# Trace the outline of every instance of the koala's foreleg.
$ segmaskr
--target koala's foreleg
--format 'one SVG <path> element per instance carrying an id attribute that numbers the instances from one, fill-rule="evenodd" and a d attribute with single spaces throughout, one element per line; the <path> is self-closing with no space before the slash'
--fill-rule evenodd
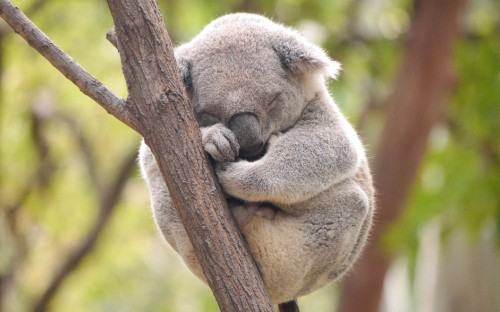
<path id="1" fill-rule="evenodd" d="M 234 133 L 229 129 L 221 123 L 218 123 L 208 127 L 201 127 L 200 129 L 202 137 L 202 144 L 206 152 L 211 155 L 213 159 L 219 162 L 232 161 L 237 157 L 240 147 L 237 139 Z"/>
<path id="2" fill-rule="evenodd" d="M 227 193 L 243 200 L 251 202 L 270 202 L 278 204 L 291 204 L 307 200 L 341 181 L 354 175 L 364 157 L 364 152 L 360 142 L 355 132 L 342 115 L 325 99 L 317 99 L 310 103 L 295 126 L 276 138 L 262 158 L 253 162 L 243 160 L 218 164 L 216 170 L 220 182 Z"/>

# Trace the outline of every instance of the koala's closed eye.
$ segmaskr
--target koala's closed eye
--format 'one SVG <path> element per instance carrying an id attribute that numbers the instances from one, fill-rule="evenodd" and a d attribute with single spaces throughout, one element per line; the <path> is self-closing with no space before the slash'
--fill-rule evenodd
<path id="1" fill-rule="evenodd" d="M 213 125 L 220 122 L 220 120 L 216 117 L 210 114 L 205 112 L 201 112 L 201 113 L 196 114 L 196 118 L 198 122 L 200 127 L 205 127 Z"/>
<path id="2" fill-rule="evenodd" d="M 271 110 L 279 103 L 281 92 L 278 92 L 274 94 L 269 102 L 267 103 L 266 108 L 268 111 Z"/>

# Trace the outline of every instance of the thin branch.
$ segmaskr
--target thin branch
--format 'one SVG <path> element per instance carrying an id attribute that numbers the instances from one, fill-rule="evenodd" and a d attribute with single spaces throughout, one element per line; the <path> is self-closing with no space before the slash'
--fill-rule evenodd
<path id="1" fill-rule="evenodd" d="M 31 16 L 38 12 L 44 7 L 47 2 L 46 0 L 36 0 L 27 8 L 25 10 L 25 15 L 27 16 Z M 13 29 L 8 27 L 4 24 L 0 24 L 0 37 L 1 37 L 8 33 L 12 31 Z"/>
<path id="2" fill-rule="evenodd" d="M 73 59 L 65 53 L 38 28 L 16 7 L 7 0 L 0 0 L 0 16 L 22 37 L 36 50 L 43 56 L 57 69 L 76 85 L 81 91 L 99 104 L 108 112 L 132 128 L 137 131 L 136 123 L 133 117 L 128 111 L 124 101 L 109 90 L 99 81 L 90 74 Z"/>
<path id="3" fill-rule="evenodd" d="M 94 157 L 92 153 L 92 149 L 88 140 L 83 133 L 81 128 L 73 116 L 65 112 L 61 111 L 55 111 L 53 117 L 57 119 L 66 124 L 74 136 L 75 140 L 78 144 L 79 149 L 84 158 L 88 174 L 91 182 L 97 195 L 101 189 L 101 184 L 98 178 L 97 173 L 97 168 Z"/>
<path id="4" fill-rule="evenodd" d="M 75 250 L 68 256 L 66 260 L 54 276 L 46 289 L 34 305 L 32 311 L 37 312 L 47 311 L 48 305 L 63 283 L 70 275 L 81 263 L 84 258 L 94 249 L 101 234 L 110 221 L 113 213 L 116 210 L 117 204 L 122 194 L 130 173 L 135 166 L 137 155 L 137 150 L 135 146 L 124 160 L 116 176 L 104 194 L 99 199 L 99 214 L 94 225 Z"/>
<path id="5" fill-rule="evenodd" d="M 107 32 L 106 37 L 109 42 L 116 48 L 118 49 L 118 43 L 117 41 L 115 28 L 113 27 Z"/>
<path id="6" fill-rule="evenodd" d="M 79 143 L 79 149 L 85 157 L 85 163 L 99 203 L 99 214 L 93 227 L 74 251 L 53 277 L 48 286 L 34 306 L 33 311 L 45 311 L 50 301 L 56 294 L 65 280 L 78 266 L 86 255 L 93 250 L 101 233 L 109 222 L 131 171 L 135 166 L 137 154 L 135 145 L 130 151 L 117 171 L 116 177 L 103 192 L 99 186 L 103 184 L 98 179 L 92 153 L 87 140 L 75 120 L 69 115 L 59 111 L 54 111 L 49 103 L 37 102 L 33 107 L 31 114 L 32 124 L 32 137 L 40 160 L 35 178 L 29 179 L 18 201 L 6 208 L 9 225 L 15 226 L 17 217 L 17 211 L 24 203 L 32 192 L 49 184 L 55 168 L 49 156 L 49 152 L 43 129 L 46 123 L 50 121 L 60 121 L 67 125 Z M 6 274 L 0 277 L 0 284 L 2 293 L 7 289 L 13 278 L 19 263 L 24 252 L 22 250 L 12 264 Z M 16 228 L 12 228 L 11 232 L 15 234 Z"/>
<path id="7" fill-rule="evenodd" d="M 1 212 L 5 219 L 6 227 L 9 231 L 12 238 L 13 254 L 7 265 L 7 269 L 0 274 L 0 310 L 3 306 L 3 300 L 7 291 L 11 288 L 18 269 L 23 262 L 28 251 L 25 234 L 21 230 L 19 226 L 19 215 L 20 209 L 29 198 L 31 194 L 38 190 L 43 191 L 52 181 L 56 167 L 49 155 L 49 145 L 43 129 L 48 121 L 44 116 L 40 114 L 36 107 L 40 104 L 40 98 L 34 104 L 30 112 L 31 128 L 31 136 L 38 156 L 37 159 L 38 163 L 34 174 L 24 182 L 23 188 L 15 200 L 11 203 L 3 207 Z"/>
<path id="8" fill-rule="evenodd" d="M 200 132 L 180 78 L 171 43 L 155 0 L 107 0 L 116 26 L 119 50 L 130 97 L 126 105 L 69 57 L 58 48 L 15 7 L 8 0 L 0 0 L 0 15 L 39 52 L 87 94 L 117 118 L 143 135 L 148 146 L 152 149 L 203 270 L 222 311 L 275 311 L 254 262 L 229 210 L 220 186 L 216 183 L 215 176 L 202 148 Z M 35 307 L 40 312 L 47 306 L 49 298 L 70 270 L 80 262 L 82 257 L 94 243 L 103 226 L 99 221 L 84 243 L 62 268 L 47 291 Z M 104 205 L 115 200 L 112 191 L 108 197 L 103 197 L 100 203 Z M 235 274 L 227 274 L 228 269 Z M 103 212 L 101 220 L 107 215 Z"/>

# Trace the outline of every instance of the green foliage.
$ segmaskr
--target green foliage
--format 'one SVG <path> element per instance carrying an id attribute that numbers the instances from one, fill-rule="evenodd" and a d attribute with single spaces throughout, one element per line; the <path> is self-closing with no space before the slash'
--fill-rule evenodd
<path id="1" fill-rule="evenodd" d="M 0 100 L 0 207 L 2 215 L 0 222 L 0 274 L 8 273 L 13 263 L 17 266 L 12 286 L 2 299 L 9 312 L 29 310 L 61 264 L 92 227 L 98 214 L 98 192 L 104 192 L 124 157 L 138 145 L 139 137 L 106 113 L 63 77 L 17 35 L 10 33 L 3 37 Z M 419 245 L 419 232 L 431 220 L 438 218 L 444 223 L 443 238 L 460 228 L 467 228 L 473 240 L 487 227 L 494 228 L 500 242 L 500 164 L 500 115 L 498 101 L 500 43 L 495 32 L 498 28 L 498 6 L 493 1 L 475 0 L 469 10 L 463 36 L 456 48 L 455 58 L 457 81 L 445 120 L 433 133 L 429 141 L 429 150 L 406 211 L 387 235 L 387 243 L 394 252 L 407 254 L 410 264 L 415 263 Z M 51 304 L 51 311 L 115 311 L 218 311 L 210 290 L 185 269 L 178 258 L 158 236 L 148 205 L 147 190 L 138 173 L 134 170 L 110 224 L 102 234 L 95 249 L 65 282 Z M 284 0 L 274 1 L 250 0 L 250 9 L 308 32 L 336 59 L 343 63 L 343 71 L 338 81 L 331 83 L 330 87 L 340 107 L 354 123 L 359 123 L 370 150 L 374 150 L 383 124 L 383 103 L 391 90 L 394 74 L 398 70 L 402 39 L 409 25 L 411 13 L 410 1 L 354 1 Z M 107 86 L 121 96 L 127 95 L 117 51 L 103 37 L 113 22 L 104 1 L 49 0 L 32 17 L 34 22 L 62 48 Z M 164 0 L 160 4 L 169 32 L 176 44 L 187 41 L 215 17 L 242 9 L 244 1 Z M 335 288 L 334 284 L 300 300 L 306 311 L 327 311 L 333 309 Z M 88 161 L 73 130 L 75 124 L 86 140 L 93 155 L 98 185 L 89 174 Z M 42 159 L 34 132 L 35 115 L 43 119 L 43 127 L 39 130 L 48 148 L 48 161 Z M 54 166 L 50 181 L 37 181 L 39 167 L 49 169 Z M 14 224 L 10 221 L 11 207 L 21 199 Z M 13 1 L 26 10 L 35 1 Z M 368 102 L 373 102 L 366 120 L 360 120 Z M 71 116 L 72 123 L 56 118 L 57 113 Z"/>
<path id="2" fill-rule="evenodd" d="M 474 244 L 482 235 L 496 236 L 497 244 L 500 248 L 500 142 L 497 137 L 500 132 L 500 111 L 498 101 L 499 96 L 500 76 L 498 70 L 500 63 L 500 42 L 497 38 L 495 28 L 498 23 L 480 7 L 476 7 L 477 16 L 471 20 L 478 21 L 482 19 L 482 23 L 471 23 L 470 32 L 475 34 L 462 37 L 457 43 L 455 51 L 456 83 L 452 89 L 452 97 L 443 122 L 433 130 L 429 139 L 428 152 L 407 207 L 400 219 L 388 232 L 384 243 L 394 252 L 402 252 L 407 255 L 411 267 L 410 274 L 414 277 L 416 258 L 419 250 L 422 231 L 430 220 L 438 220 L 441 224 L 441 233 L 444 243 L 459 229 L 465 230 L 469 235 L 469 241 Z"/>

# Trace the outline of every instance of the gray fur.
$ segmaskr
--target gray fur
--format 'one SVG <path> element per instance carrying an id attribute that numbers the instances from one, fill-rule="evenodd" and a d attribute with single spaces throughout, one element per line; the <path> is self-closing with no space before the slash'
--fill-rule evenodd
<path id="1" fill-rule="evenodd" d="M 372 182 L 363 147 L 357 135 L 336 106 L 326 88 L 325 79 L 336 75 L 340 65 L 329 58 L 322 50 L 306 41 L 294 31 L 272 22 L 262 16 L 247 14 L 231 14 L 215 20 L 190 42 L 176 48 L 176 57 L 201 129 L 203 147 L 215 161 L 216 174 L 228 197 L 231 210 L 258 266 L 274 303 L 280 303 L 306 294 L 343 275 L 352 265 L 364 246 L 371 224 L 374 206 Z M 205 280 L 153 156 L 144 142 L 140 151 L 141 169 L 148 183 L 155 219 L 165 238 L 197 276 Z"/>

